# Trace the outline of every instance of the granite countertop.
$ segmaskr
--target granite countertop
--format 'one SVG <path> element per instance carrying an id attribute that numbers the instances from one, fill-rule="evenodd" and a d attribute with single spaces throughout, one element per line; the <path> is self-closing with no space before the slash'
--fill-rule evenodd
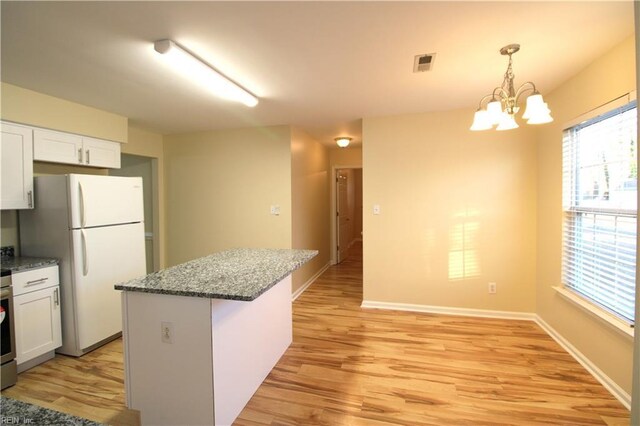
<path id="1" fill-rule="evenodd" d="M 318 254 L 317 250 L 265 249 L 253 249 L 245 248 L 225 251 L 197 259 L 126 282 L 115 285 L 115 290 L 121 290 L 195 297 L 249 301 L 253 300 Z"/>
<path id="2" fill-rule="evenodd" d="M 85 426 L 98 426 L 101 424 L 86 419 L 63 413 L 6 397 L 0 396 L 1 415 L 0 416 L 0 424 L 19 424 L 42 425 L 54 425 L 58 426 L 62 425 Z"/>
<path id="3" fill-rule="evenodd" d="M 15 257 L 0 257 L 0 265 L 2 269 L 10 270 L 13 273 L 15 273 L 27 270 L 49 266 L 58 265 L 59 263 L 58 259 L 50 258 L 28 257 L 17 256 Z"/>

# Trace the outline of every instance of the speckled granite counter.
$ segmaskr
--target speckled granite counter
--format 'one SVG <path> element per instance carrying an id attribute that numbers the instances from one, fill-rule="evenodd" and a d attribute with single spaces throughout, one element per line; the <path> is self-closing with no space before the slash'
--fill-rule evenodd
<path id="1" fill-rule="evenodd" d="M 49 258 L 26 257 L 19 256 L 15 257 L 4 257 L 0 258 L 0 265 L 2 269 L 7 269 L 14 273 L 36 268 L 48 266 L 58 265 L 59 261 L 57 259 Z"/>
<path id="2" fill-rule="evenodd" d="M 101 424 L 89 420 L 45 408 L 2 396 L 0 396 L 0 408 L 1 412 L 0 419 L 0 424 L 19 424 L 42 425 L 54 425 L 59 426 L 63 425 L 86 426 L 98 426 Z"/>
<path id="3" fill-rule="evenodd" d="M 219 299 L 250 301 L 255 299 L 292 272 L 317 255 L 318 251 L 312 250 L 269 249 L 233 249 L 190 261 L 128 282 L 115 285 L 115 289 L 140 292 Z"/>

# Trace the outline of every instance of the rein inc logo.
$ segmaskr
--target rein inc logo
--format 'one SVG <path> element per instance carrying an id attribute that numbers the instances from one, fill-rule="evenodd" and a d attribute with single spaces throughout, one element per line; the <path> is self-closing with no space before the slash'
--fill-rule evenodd
<path id="1" fill-rule="evenodd" d="M 2 415 L 1 417 L 0 415 L 0 424 L 10 424 L 14 425 L 21 424 L 35 424 L 33 419 L 22 416 L 6 416 Z"/>

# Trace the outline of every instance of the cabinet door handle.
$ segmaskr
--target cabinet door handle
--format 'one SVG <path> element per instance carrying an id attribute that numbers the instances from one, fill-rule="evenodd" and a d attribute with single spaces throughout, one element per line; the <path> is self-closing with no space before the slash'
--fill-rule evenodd
<path id="1" fill-rule="evenodd" d="M 88 148 L 86 151 L 86 164 L 90 164 L 90 151 Z"/>
<path id="2" fill-rule="evenodd" d="M 33 208 L 33 193 L 32 191 L 28 191 L 27 194 L 28 202 L 28 206 L 29 208 Z"/>
<path id="3" fill-rule="evenodd" d="M 55 306 L 59 306 L 60 302 L 59 297 L 59 290 L 57 287 L 54 291 L 54 302 Z"/>
<path id="4" fill-rule="evenodd" d="M 83 155 L 82 148 L 79 148 L 78 151 L 78 161 L 81 165 L 83 162 Z"/>
<path id="5" fill-rule="evenodd" d="M 48 280 L 48 277 L 44 277 L 35 280 L 27 281 L 27 284 L 26 282 L 25 287 L 27 287 L 43 283 Z"/>

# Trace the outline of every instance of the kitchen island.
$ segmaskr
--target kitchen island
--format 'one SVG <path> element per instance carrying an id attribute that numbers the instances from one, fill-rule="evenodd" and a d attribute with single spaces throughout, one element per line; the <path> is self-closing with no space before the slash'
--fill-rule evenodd
<path id="1" fill-rule="evenodd" d="M 115 290 L 122 290 L 123 330 L 127 407 L 141 411 L 141 423 L 158 425 L 167 424 L 230 425 L 235 419 L 288 347 L 292 340 L 291 291 L 291 273 L 316 255 L 318 251 L 274 249 L 236 249 L 218 253 L 179 265 L 115 286 Z"/>

